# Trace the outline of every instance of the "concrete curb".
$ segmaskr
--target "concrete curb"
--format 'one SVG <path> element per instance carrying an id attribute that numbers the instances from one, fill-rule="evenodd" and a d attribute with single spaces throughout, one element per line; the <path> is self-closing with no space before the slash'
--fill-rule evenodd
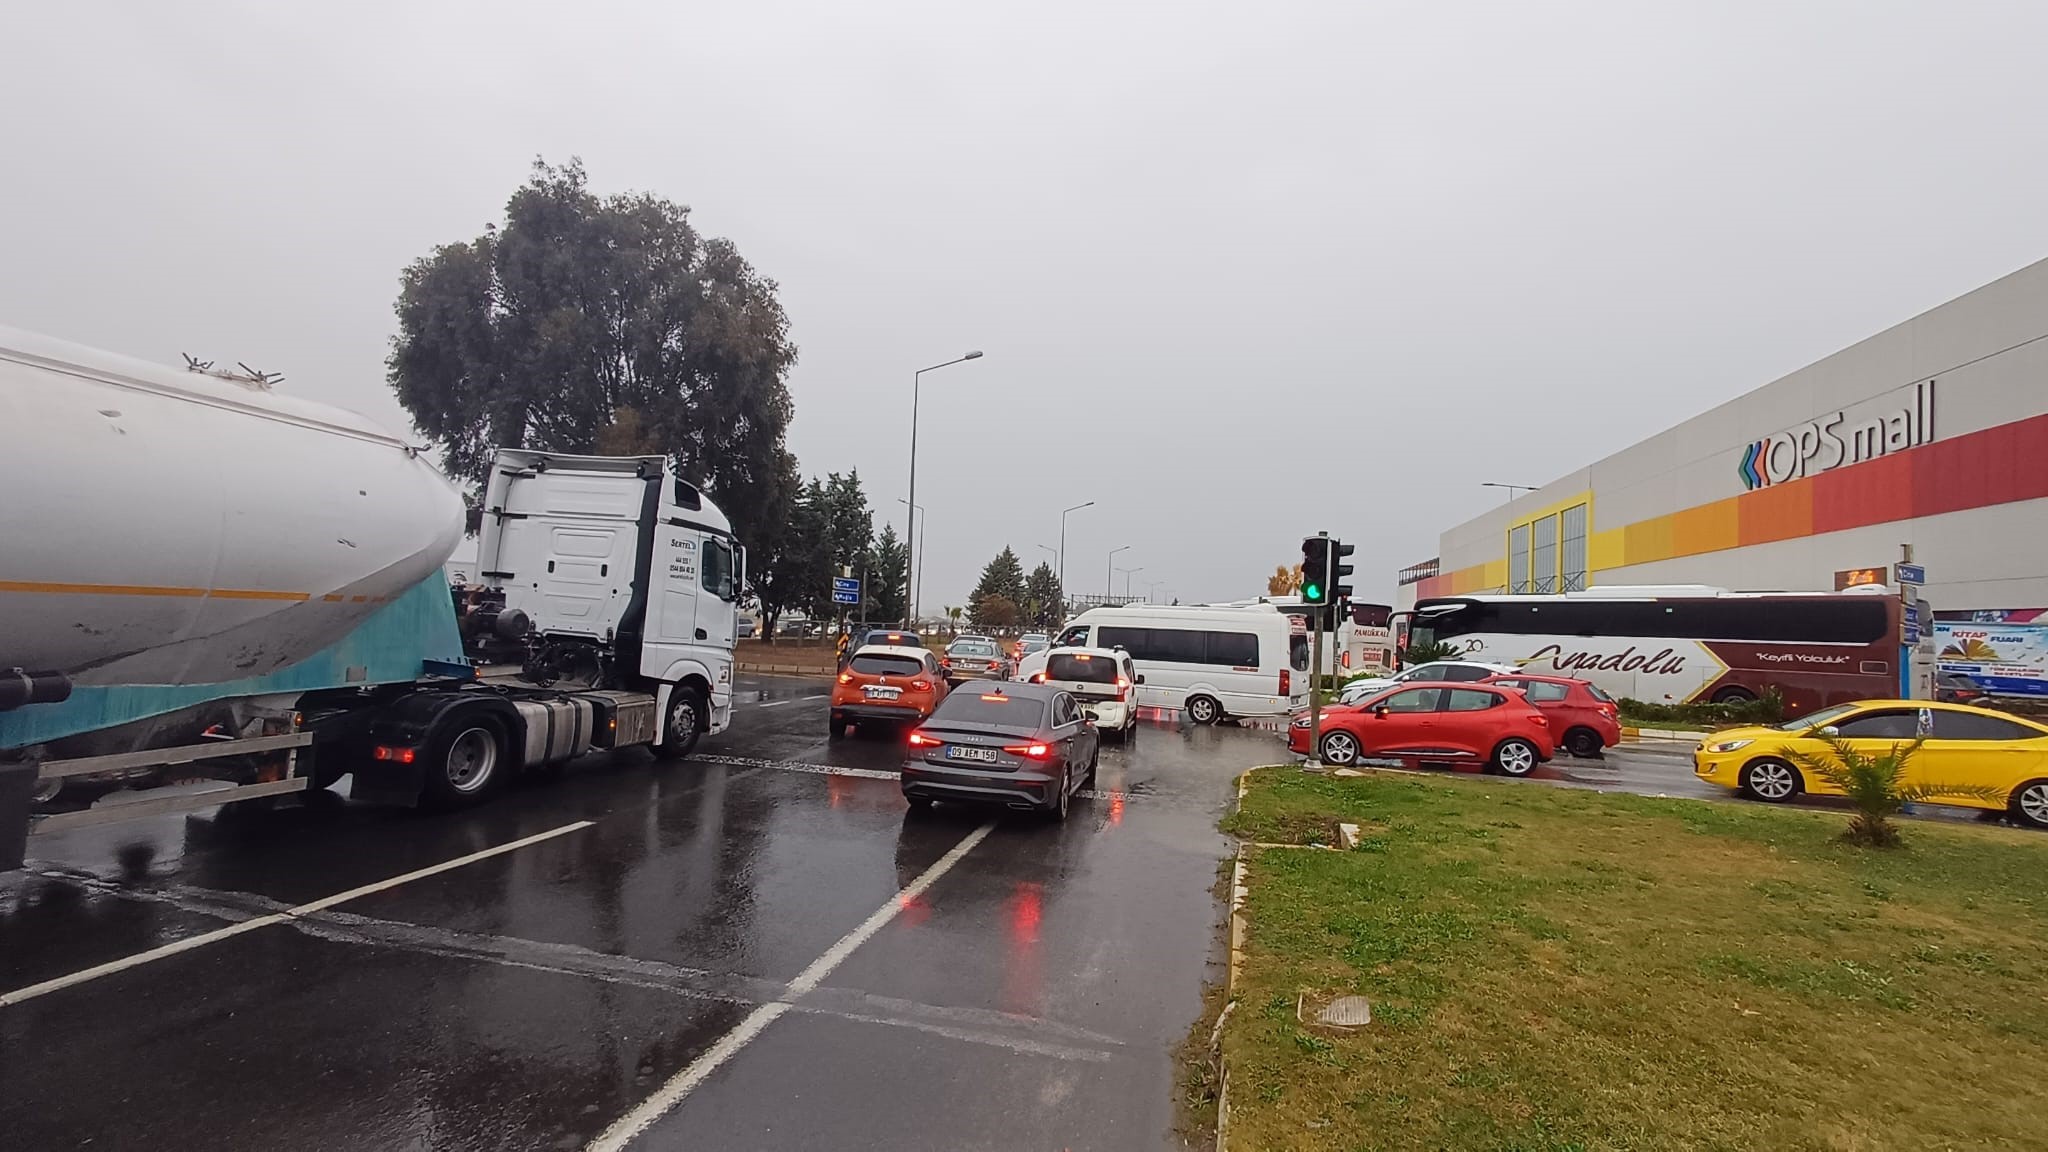
<path id="1" fill-rule="evenodd" d="M 742 663 L 735 664 L 736 671 L 746 673 L 802 676 L 816 678 L 830 678 L 833 674 L 833 669 L 810 666 Z"/>
<path id="2" fill-rule="evenodd" d="M 1706 737 L 1708 733 L 1702 730 L 1648 728 L 1624 726 L 1620 729 L 1623 742 L 1685 741 L 1696 742 Z"/>

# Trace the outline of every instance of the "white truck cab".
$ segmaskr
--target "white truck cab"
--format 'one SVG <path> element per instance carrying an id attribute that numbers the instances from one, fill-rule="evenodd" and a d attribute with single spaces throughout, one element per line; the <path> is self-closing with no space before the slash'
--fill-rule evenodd
<path id="1" fill-rule="evenodd" d="M 505 610 L 524 613 L 537 643 L 552 650 L 582 651 L 613 671 L 607 678 L 657 693 L 660 716 L 673 718 L 681 690 L 701 693 L 707 714 L 696 718 L 707 733 L 721 732 L 730 722 L 733 652 L 738 630 L 737 602 L 744 579 L 744 555 L 724 514 L 698 488 L 677 476 L 667 458 L 580 456 L 521 449 L 501 449 L 495 454 L 484 500 L 476 573 L 479 582 L 503 590 Z"/>

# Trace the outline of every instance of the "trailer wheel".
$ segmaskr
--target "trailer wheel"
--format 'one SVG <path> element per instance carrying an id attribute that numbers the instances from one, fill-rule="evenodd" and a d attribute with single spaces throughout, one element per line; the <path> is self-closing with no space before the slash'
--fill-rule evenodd
<path id="1" fill-rule="evenodd" d="M 680 759 L 691 752 L 709 723 L 707 704 L 701 691 L 693 686 L 677 684 L 672 689 L 660 739 L 653 747 L 655 754 L 663 759 Z"/>
<path id="2" fill-rule="evenodd" d="M 506 761 L 502 736 L 497 724 L 486 717 L 458 717 L 448 723 L 430 747 L 424 776 L 425 796 L 434 806 L 451 808 L 479 804 L 494 791 L 501 779 Z"/>

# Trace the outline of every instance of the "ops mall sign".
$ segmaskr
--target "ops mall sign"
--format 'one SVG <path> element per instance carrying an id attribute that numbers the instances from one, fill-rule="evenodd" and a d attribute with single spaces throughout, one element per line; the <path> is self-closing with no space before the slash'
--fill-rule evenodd
<path id="1" fill-rule="evenodd" d="M 1751 490 L 1861 462 L 1930 442 L 1934 437 L 1935 381 L 1931 379 L 1912 385 L 1903 406 L 1878 413 L 1844 428 L 1848 410 L 1841 410 L 1749 444 L 1743 447 L 1736 469 L 1746 488 Z"/>

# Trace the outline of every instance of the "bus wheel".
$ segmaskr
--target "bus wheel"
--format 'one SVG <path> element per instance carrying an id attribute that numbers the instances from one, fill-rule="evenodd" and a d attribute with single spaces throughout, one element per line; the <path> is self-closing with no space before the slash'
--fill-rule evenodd
<path id="1" fill-rule="evenodd" d="M 1797 770 L 1782 760 L 1766 758 L 1753 761 L 1743 769 L 1740 779 L 1741 790 L 1752 798 L 1769 803 L 1783 802 L 1801 790 L 1801 781 Z"/>
<path id="2" fill-rule="evenodd" d="M 1756 694 L 1745 688 L 1738 686 L 1729 686 L 1718 691 L 1711 697 L 1711 702 L 1717 704 L 1749 703 L 1758 700 Z"/>

